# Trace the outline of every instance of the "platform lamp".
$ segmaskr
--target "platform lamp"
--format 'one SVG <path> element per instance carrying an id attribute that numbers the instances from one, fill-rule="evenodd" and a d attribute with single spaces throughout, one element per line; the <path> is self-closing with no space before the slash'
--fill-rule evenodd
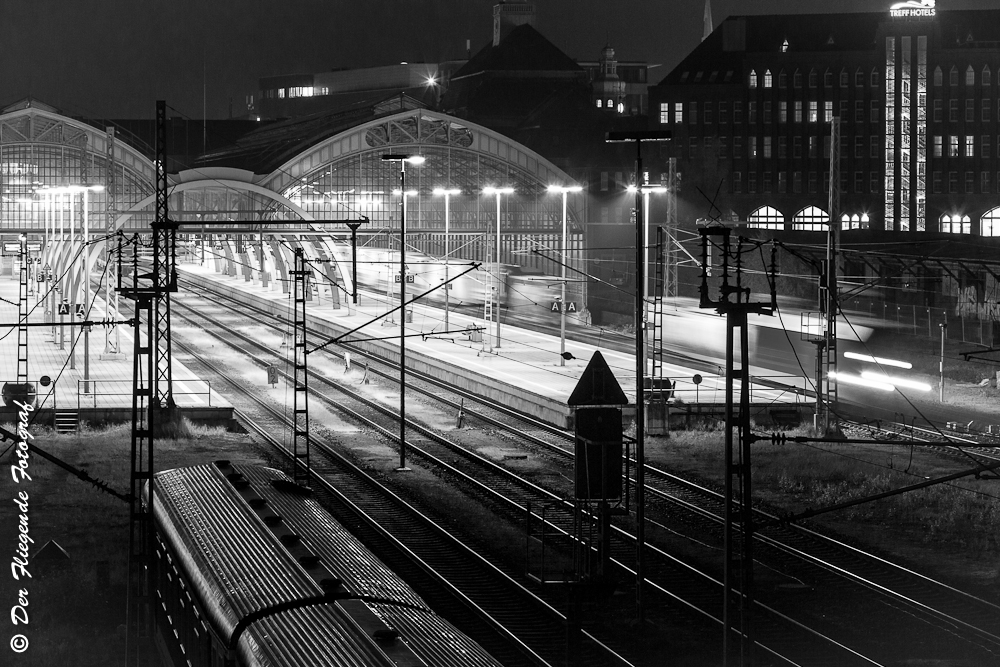
<path id="1" fill-rule="evenodd" d="M 406 321 L 405 304 L 406 277 L 405 268 L 406 233 L 406 210 L 405 165 L 408 163 L 416 165 L 422 164 L 425 160 L 424 156 L 403 154 L 385 154 L 380 157 L 383 162 L 399 162 L 400 170 L 400 191 L 402 198 L 400 238 L 400 306 L 401 310 L 400 339 L 400 462 L 397 471 L 407 471 L 405 457 L 406 453 L 405 434 L 405 325 Z"/>
<path id="2" fill-rule="evenodd" d="M 500 262 L 501 256 L 501 232 L 500 201 L 501 195 L 514 193 L 514 188 L 510 187 L 500 188 L 489 186 L 483 189 L 483 194 L 496 196 L 496 309 L 494 315 L 496 324 L 495 343 L 496 348 L 501 348 L 500 327 L 500 309 L 501 287 L 502 274 Z"/>
<path id="3" fill-rule="evenodd" d="M 449 297 L 449 291 L 451 287 L 448 283 L 450 277 L 449 272 L 450 250 L 450 196 L 462 194 L 460 189 L 455 189 L 435 188 L 432 195 L 445 197 L 445 246 L 444 250 L 445 262 L 445 315 L 444 328 L 446 332 L 449 331 L 449 312 L 450 308 Z"/>
<path id="4" fill-rule="evenodd" d="M 560 366 L 565 366 L 566 358 L 565 340 L 566 322 L 566 264 L 568 256 L 567 209 L 567 197 L 569 193 L 578 193 L 582 191 L 582 186 L 571 186 L 549 185 L 548 192 L 562 195 L 562 237 L 563 259 L 561 263 L 560 330 Z"/>
<path id="5" fill-rule="evenodd" d="M 644 326 L 648 318 L 649 286 L 650 273 L 649 268 L 649 249 L 650 245 L 649 232 L 649 194 L 661 194 L 667 191 L 666 186 L 654 185 L 645 183 L 641 186 L 629 185 L 626 190 L 633 195 L 641 191 L 643 198 L 643 273 L 644 278 L 642 288 L 643 310 L 643 327 L 642 361 L 644 372 L 647 365 L 648 345 L 648 332 Z"/>

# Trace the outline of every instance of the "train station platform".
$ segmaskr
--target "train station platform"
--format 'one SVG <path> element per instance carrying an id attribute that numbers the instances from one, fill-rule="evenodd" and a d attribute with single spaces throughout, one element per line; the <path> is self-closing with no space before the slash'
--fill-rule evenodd
<path id="1" fill-rule="evenodd" d="M 38 284 L 32 284 L 28 299 L 28 324 L 45 326 L 29 326 L 27 339 L 28 379 L 35 392 L 36 424 L 51 426 L 64 431 L 74 430 L 82 424 L 95 425 L 130 421 L 133 391 L 133 334 L 130 326 L 117 326 L 118 354 L 112 353 L 106 342 L 110 332 L 95 326 L 87 341 L 80 327 L 67 324 L 78 319 L 73 313 L 62 316 L 65 325 L 59 325 L 60 315 L 46 315 L 44 302 L 39 301 Z M 174 357 L 172 361 L 174 399 L 182 415 L 197 424 L 231 426 L 233 418 L 233 406 L 212 388 L 212 378 L 197 376 Z M 18 276 L 5 272 L 0 277 L 0 386 L 4 386 L 4 401 L 0 402 L 0 423 L 16 422 L 17 408 L 8 404 L 8 389 L 18 381 L 18 310 L 19 287 Z M 91 322 L 105 317 L 105 303 L 97 297 L 91 312 Z M 54 325 L 44 325 L 54 319 Z"/>
<path id="2" fill-rule="evenodd" d="M 567 403 L 594 354 L 598 349 L 630 402 L 634 403 L 636 391 L 635 356 L 629 352 L 574 341 L 568 330 L 565 350 L 573 356 L 560 366 L 560 337 L 500 323 L 500 344 L 496 346 L 495 325 L 465 312 L 451 312 L 446 332 L 443 309 L 414 303 L 406 326 L 406 368 L 427 373 L 458 386 L 492 398 L 547 423 L 566 428 L 572 427 L 572 413 Z M 307 350 L 339 336 L 354 347 L 398 362 L 401 312 L 385 313 L 398 305 L 398 298 L 387 306 L 386 297 L 361 294 L 357 306 L 343 292 L 334 300 L 328 291 L 316 289 L 307 302 L 306 309 L 310 338 Z M 675 382 L 673 399 L 669 402 L 671 423 L 676 424 L 700 418 L 721 418 L 724 414 L 725 376 L 664 362 L 663 376 Z M 179 281 L 191 280 L 206 288 L 279 317 L 290 318 L 293 312 L 290 292 L 284 292 L 277 280 L 265 287 L 244 275 L 229 275 L 215 271 L 211 262 L 204 264 L 178 264 Z M 811 419 L 815 400 L 806 396 L 801 376 L 777 375 L 755 375 L 749 387 L 752 418 L 759 422 L 780 423 Z M 334 352 L 345 351 L 332 344 Z M 777 385 L 798 387 L 791 390 Z"/>

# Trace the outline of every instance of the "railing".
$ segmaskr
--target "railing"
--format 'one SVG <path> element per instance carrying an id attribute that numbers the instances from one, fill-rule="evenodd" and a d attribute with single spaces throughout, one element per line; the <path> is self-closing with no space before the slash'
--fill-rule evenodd
<path id="1" fill-rule="evenodd" d="M 84 407 L 99 408 L 131 406 L 133 393 L 133 383 L 129 380 L 77 380 L 77 409 Z M 207 407 L 211 407 L 211 384 L 210 380 L 195 379 L 173 380 L 173 393 L 174 397 L 185 396 L 207 396 Z M 179 391 L 178 385 L 199 385 L 204 387 L 204 391 Z M 115 400 L 120 397 L 127 397 L 127 399 Z M 97 405 L 100 398 L 102 405 Z M 118 391 L 119 387 L 126 390 Z"/>
<path id="2" fill-rule="evenodd" d="M 981 305 L 969 303 L 967 307 L 949 308 L 927 307 L 912 305 L 897 305 L 854 299 L 840 304 L 849 319 L 852 313 L 866 313 L 872 317 L 883 320 L 891 325 L 895 325 L 897 332 L 937 340 L 941 337 L 940 324 L 947 323 L 944 338 L 948 341 L 983 345 L 989 347 L 1000 345 L 1000 322 L 993 319 L 990 313 L 980 316 L 977 312 Z"/>
<path id="3" fill-rule="evenodd" d="M 56 384 L 54 381 L 43 386 L 39 381 L 29 381 L 26 383 L 33 387 L 34 391 L 34 395 L 33 408 L 38 409 L 43 407 L 54 409 L 56 408 Z M 0 381 L 0 384 L 3 388 L 3 402 L 6 406 L 9 400 L 19 400 L 18 396 L 19 392 L 17 388 L 18 383 L 12 380 L 10 381 Z"/>
<path id="4" fill-rule="evenodd" d="M 783 374 L 771 376 L 757 375 L 751 376 L 748 389 L 750 402 L 754 402 L 755 397 L 763 402 L 786 405 L 790 404 L 813 403 L 815 400 L 806 395 L 806 389 L 812 387 L 811 383 L 801 376 Z M 725 399 L 725 375 L 699 374 L 700 380 L 696 383 L 694 378 L 670 378 L 674 382 L 672 398 L 683 403 L 695 405 L 703 403 L 723 403 Z M 761 394 L 766 394 L 766 398 L 761 398 Z"/>

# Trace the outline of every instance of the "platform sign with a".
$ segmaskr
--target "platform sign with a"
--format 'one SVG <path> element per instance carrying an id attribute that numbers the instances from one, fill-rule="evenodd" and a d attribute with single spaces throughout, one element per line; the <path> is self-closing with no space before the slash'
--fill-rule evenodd
<path id="1" fill-rule="evenodd" d="M 575 301 L 567 301 L 566 304 L 565 311 L 571 313 L 578 312 L 577 307 Z M 561 301 L 553 301 L 550 307 L 550 312 L 562 312 L 561 307 Z"/>
<path id="2" fill-rule="evenodd" d="M 85 309 L 83 304 L 77 303 L 79 304 L 75 304 L 75 316 L 81 318 L 85 317 Z"/>
<path id="3" fill-rule="evenodd" d="M 70 311 L 69 304 L 67 303 L 60 303 L 58 306 L 58 315 L 69 315 Z"/>

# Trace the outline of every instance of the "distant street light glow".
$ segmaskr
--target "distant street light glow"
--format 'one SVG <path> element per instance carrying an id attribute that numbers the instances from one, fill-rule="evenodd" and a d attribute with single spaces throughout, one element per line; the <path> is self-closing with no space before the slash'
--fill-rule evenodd
<path id="1" fill-rule="evenodd" d="M 850 352 L 845 352 L 844 354 L 845 358 L 853 359 L 866 362 L 873 363 L 883 366 L 891 366 L 906 369 L 911 369 L 913 364 L 903 361 L 877 357 Z"/>

